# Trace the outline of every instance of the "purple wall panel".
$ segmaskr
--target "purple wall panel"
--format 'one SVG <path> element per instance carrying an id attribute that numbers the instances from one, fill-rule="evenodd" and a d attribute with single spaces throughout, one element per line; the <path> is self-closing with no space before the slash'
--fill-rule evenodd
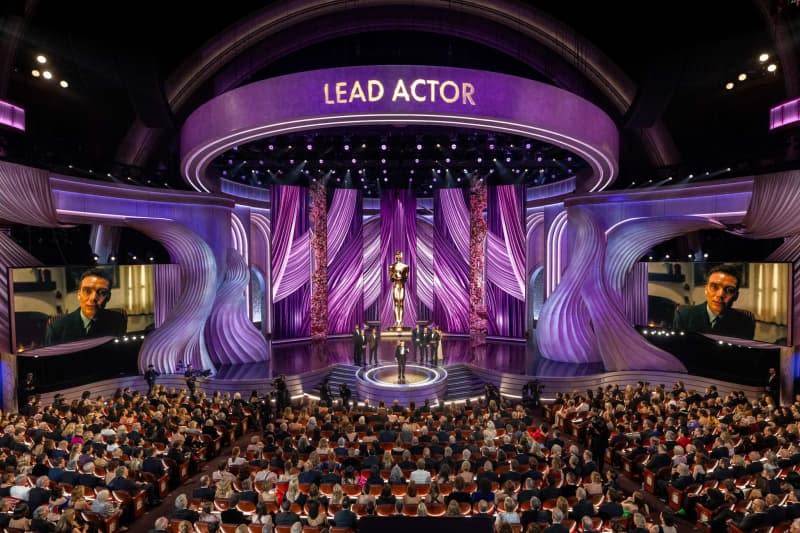
<path id="1" fill-rule="evenodd" d="M 417 320 L 432 320 L 434 302 L 434 264 L 433 249 L 434 228 L 429 216 L 417 216 L 417 275 L 416 279 L 417 285 Z"/>
<path id="2" fill-rule="evenodd" d="M 381 276 L 383 272 L 381 262 L 381 217 L 376 217 L 364 218 L 362 231 L 363 243 L 363 304 L 365 320 L 380 320 L 380 297 L 382 289 L 382 281 Z"/>
<path id="3" fill-rule="evenodd" d="M 469 210 L 464 197 L 464 192 L 460 189 L 445 188 L 437 190 L 434 200 L 434 233 L 433 254 L 435 278 L 434 287 L 434 310 L 433 319 L 445 332 L 462 333 L 469 333 Z"/>
<path id="4" fill-rule="evenodd" d="M 310 334 L 310 313 L 311 275 L 308 214 L 308 191 L 305 187 L 277 185 L 272 189 L 272 220 L 271 224 L 272 250 L 273 331 L 275 339 L 305 337 Z"/>
<path id="5" fill-rule="evenodd" d="M 328 213 L 328 334 L 343 334 L 352 331 L 354 323 L 364 323 L 363 282 L 363 271 L 362 202 L 361 193 L 356 189 L 335 189 Z"/>
<path id="6" fill-rule="evenodd" d="M 489 324 L 488 334 L 511 337 L 522 337 L 525 333 L 525 233 L 523 228 L 524 210 L 524 185 L 503 185 L 488 188 L 488 224 L 486 300 Z"/>
<path id="7" fill-rule="evenodd" d="M 416 228 L 416 199 L 413 190 L 403 189 L 401 190 L 384 190 L 381 198 L 380 235 L 381 251 L 379 269 L 382 290 L 380 312 L 381 326 L 386 329 L 394 324 L 394 306 L 388 272 L 388 266 L 394 262 L 395 253 L 398 249 L 403 252 L 403 261 L 411 267 L 405 289 L 406 289 L 403 325 L 411 327 L 415 325 L 417 317 L 416 279 L 417 275 L 416 248 L 417 233 Z"/>

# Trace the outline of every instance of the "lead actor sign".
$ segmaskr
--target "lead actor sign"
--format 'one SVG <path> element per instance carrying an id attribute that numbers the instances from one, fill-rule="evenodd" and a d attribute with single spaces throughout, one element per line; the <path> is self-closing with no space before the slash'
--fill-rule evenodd
<path id="1" fill-rule="evenodd" d="M 401 78 L 394 83 L 391 93 L 391 101 L 420 102 L 436 102 L 440 101 L 449 104 L 460 103 L 464 105 L 475 106 L 475 89 L 473 84 L 469 82 L 456 82 L 452 80 L 416 79 L 408 83 Z M 364 82 L 357 80 L 353 82 L 344 81 L 332 83 L 323 83 L 324 102 L 329 105 L 344 104 L 355 102 L 378 102 L 384 99 L 388 94 L 382 81 L 374 79 L 369 79 Z"/>

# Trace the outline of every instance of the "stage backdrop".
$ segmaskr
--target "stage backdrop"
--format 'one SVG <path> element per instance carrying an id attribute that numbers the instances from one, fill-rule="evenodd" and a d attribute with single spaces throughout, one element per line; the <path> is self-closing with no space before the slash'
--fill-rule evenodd
<path id="1" fill-rule="evenodd" d="M 272 222 L 272 288 L 274 315 L 273 333 L 275 339 L 297 338 L 306 337 L 310 334 L 310 311 L 311 273 L 308 210 L 308 189 L 304 187 L 281 185 L 274 185 L 272 191 Z"/>
<path id="2" fill-rule="evenodd" d="M 406 286 L 403 325 L 413 327 L 417 318 L 417 239 L 416 216 L 416 198 L 413 190 L 384 190 L 381 196 L 380 235 L 380 262 L 378 266 L 382 289 L 380 313 L 381 327 L 385 329 L 394 324 L 394 306 L 390 281 L 388 277 L 388 265 L 394 262 L 395 252 L 399 249 L 403 254 L 403 262 L 411 266 Z"/>
<path id="3" fill-rule="evenodd" d="M 355 323 L 364 323 L 363 284 L 363 244 L 362 229 L 363 225 L 362 204 L 362 195 L 358 189 L 336 189 L 328 196 L 330 204 L 328 208 L 328 330 L 329 334 L 343 334 L 351 332 Z"/>
<path id="4" fill-rule="evenodd" d="M 465 197 L 465 190 L 458 188 L 446 188 L 436 190 L 434 208 L 433 262 L 434 280 L 433 291 L 434 303 L 433 321 L 447 333 L 469 333 L 469 241 L 470 237 L 469 218 L 469 211 Z"/>

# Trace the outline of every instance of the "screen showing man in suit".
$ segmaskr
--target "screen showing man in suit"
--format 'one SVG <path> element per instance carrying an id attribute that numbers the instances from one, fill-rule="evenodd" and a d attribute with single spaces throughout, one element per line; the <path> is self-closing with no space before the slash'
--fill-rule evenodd
<path id="1" fill-rule="evenodd" d="M 778 344 L 787 344 L 789 335 L 788 323 L 791 279 L 789 265 L 785 263 L 751 263 L 717 264 L 696 262 L 692 263 L 648 263 L 648 326 L 669 328 L 674 330 L 755 340 Z"/>
<path id="2" fill-rule="evenodd" d="M 54 267 L 18 268 L 12 270 L 14 315 L 14 344 L 16 352 L 27 351 L 43 346 L 101 337 L 130 337 L 151 330 L 154 322 L 154 265 L 102 265 L 91 267 Z"/>
<path id="3" fill-rule="evenodd" d="M 77 293 L 78 301 L 78 309 L 52 322 L 46 333 L 45 344 L 57 344 L 91 337 L 114 336 L 121 336 L 125 334 L 127 329 L 126 318 L 123 314 L 105 309 L 111 298 L 111 277 L 102 269 L 96 268 L 85 271 L 81 276 Z"/>

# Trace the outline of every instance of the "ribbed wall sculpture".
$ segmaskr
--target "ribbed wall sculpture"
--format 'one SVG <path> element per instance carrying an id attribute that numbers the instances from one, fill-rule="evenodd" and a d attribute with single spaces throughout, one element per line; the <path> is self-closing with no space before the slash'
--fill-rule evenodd
<path id="1" fill-rule="evenodd" d="M 610 297 L 604 274 L 604 265 L 606 246 L 606 239 L 604 230 L 588 209 L 577 207 L 569 207 L 568 212 L 571 231 L 575 232 L 576 247 L 582 256 L 587 250 L 592 253 L 593 259 L 586 262 L 582 282 L 579 278 L 577 283 L 566 285 L 566 275 L 556 292 L 564 285 L 583 297 L 590 318 L 598 349 L 606 371 L 639 370 L 654 370 L 686 372 L 685 366 L 672 355 L 650 344 L 628 323 L 618 299 Z M 576 257 L 574 261 L 581 260 Z"/>
<path id="2" fill-rule="evenodd" d="M 749 207 L 743 222 L 744 230 L 740 232 L 746 237 L 763 239 L 770 238 L 786 237 L 800 233 L 800 219 L 797 215 L 798 205 L 800 205 L 800 171 L 794 170 L 774 174 L 758 176 L 754 179 L 753 190 Z"/>
<path id="3" fill-rule="evenodd" d="M 266 340 L 250 321 L 246 311 L 245 290 L 249 282 L 249 265 L 237 250 L 229 248 L 227 252 L 227 266 L 223 281 L 216 293 L 216 298 L 205 328 L 205 340 L 214 363 L 225 365 L 267 361 L 268 357 L 268 349 Z"/>
<path id="4" fill-rule="evenodd" d="M 433 268 L 436 276 L 433 288 L 433 321 L 442 327 L 444 331 L 454 333 L 469 333 L 469 212 L 462 189 L 450 188 L 436 190 L 434 202 Z"/>
<path id="5" fill-rule="evenodd" d="M 344 334 L 352 331 L 354 324 L 364 322 L 363 292 L 364 292 L 362 259 L 363 251 L 362 228 L 363 224 L 361 194 L 357 189 L 335 189 L 327 217 L 328 251 L 328 334 Z"/>
<path id="6" fill-rule="evenodd" d="M 139 354 L 139 368 L 144 371 L 150 363 L 162 373 L 175 373 L 178 362 L 191 363 L 195 368 L 214 369 L 205 343 L 204 328 L 215 299 L 217 286 L 217 267 L 213 252 L 206 242 L 195 233 L 181 224 L 165 219 L 148 220 L 140 219 L 127 219 L 125 224 L 160 242 L 169 252 L 171 260 L 179 264 L 181 269 L 182 291 L 175 305 L 170 311 L 164 324 L 146 337 Z"/>
<path id="7" fill-rule="evenodd" d="M 0 189 L 0 211 L 2 219 L 15 223 L 36 226 L 53 227 L 61 225 L 57 219 L 52 196 L 48 172 L 44 170 L 0 161 L 0 181 L 3 185 Z"/>
<path id="8" fill-rule="evenodd" d="M 602 264 L 601 259 L 605 243 L 590 232 L 585 232 L 581 235 L 576 235 L 573 255 L 557 286 L 546 301 L 539 316 L 536 337 L 539 349 L 543 357 L 556 361 L 571 363 L 596 363 L 602 360 L 585 302 L 586 296 L 582 293 L 587 276 L 591 275 L 594 262 Z M 568 222 L 564 213 L 564 227 Z M 570 219 L 570 232 L 574 230 Z"/>
<path id="9" fill-rule="evenodd" d="M 263 275 L 265 290 L 262 312 L 262 330 L 270 334 L 272 330 L 271 280 L 270 223 L 269 215 L 251 210 L 250 215 L 250 266 L 255 268 Z"/>
<path id="10" fill-rule="evenodd" d="M 180 296 L 182 284 L 181 275 L 181 270 L 179 265 L 169 264 L 156 264 L 154 267 L 154 286 L 158 288 L 154 293 L 154 325 L 157 329 L 165 322 L 170 312 Z"/>
<path id="11" fill-rule="evenodd" d="M 608 285 L 609 292 L 620 302 L 622 301 L 622 289 L 628 274 L 635 263 L 655 245 L 680 235 L 703 229 L 722 228 L 722 224 L 706 218 L 691 216 L 669 216 L 671 217 L 636 218 L 623 221 L 613 226 L 607 234 L 607 251 L 604 266 L 604 275 Z"/>

